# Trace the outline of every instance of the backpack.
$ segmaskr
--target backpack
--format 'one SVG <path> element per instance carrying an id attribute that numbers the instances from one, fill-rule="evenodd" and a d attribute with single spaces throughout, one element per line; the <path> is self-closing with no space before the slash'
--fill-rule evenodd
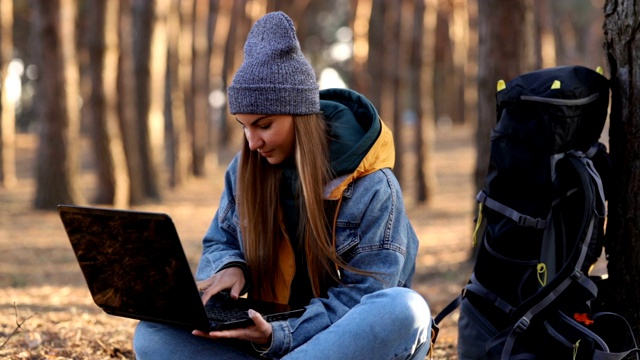
<path id="1" fill-rule="evenodd" d="M 497 123 L 491 134 L 490 163 L 484 186 L 476 198 L 479 205 L 474 240 L 479 246 L 471 277 L 461 294 L 434 319 L 437 324 L 459 305 L 458 338 L 459 359 L 541 359 L 556 358 L 579 359 L 620 359 L 626 356 L 637 356 L 639 351 L 632 330 L 624 318 L 605 309 L 597 293 L 607 286 L 604 277 L 589 276 L 590 269 L 602 253 L 608 179 L 611 167 L 606 148 L 599 140 L 607 117 L 609 98 L 609 82 L 600 72 L 579 66 L 561 66 L 523 74 L 506 83 L 499 82 L 496 97 Z"/>

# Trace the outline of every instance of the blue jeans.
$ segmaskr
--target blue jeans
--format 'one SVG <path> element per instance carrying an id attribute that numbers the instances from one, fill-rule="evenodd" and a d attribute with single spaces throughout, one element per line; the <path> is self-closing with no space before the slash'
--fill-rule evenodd
<path id="1" fill-rule="evenodd" d="M 431 318 L 430 311 L 423 297 L 414 291 L 404 288 L 391 288 L 364 296 L 361 303 L 354 307 L 341 319 L 283 358 L 288 360 L 301 359 L 400 359 L 423 360 L 429 351 L 431 332 Z M 260 358 L 249 343 L 235 340 L 212 340 L 191 335 L 190 330 L 142 321 L 138 325 L 134 334 L 133 345 L 137 360 L 154 359 L 251 359 Z"/>

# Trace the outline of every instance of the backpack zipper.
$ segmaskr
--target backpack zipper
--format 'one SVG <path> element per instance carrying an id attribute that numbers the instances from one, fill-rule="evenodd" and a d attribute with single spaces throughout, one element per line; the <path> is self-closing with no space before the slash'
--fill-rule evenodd
<path id="1" fill-rule="evenodd" d="M 559 105 L 578 106 L 587 104 L 595 100 L 599 97 L 599 93 L 595 93 L 587 97 L 578 99 L 560 99 L 548 98 L 537 96 L 522 95 L 520 98 L 521 100 L 538 102 L 550 104 L 555 105 Z"/>

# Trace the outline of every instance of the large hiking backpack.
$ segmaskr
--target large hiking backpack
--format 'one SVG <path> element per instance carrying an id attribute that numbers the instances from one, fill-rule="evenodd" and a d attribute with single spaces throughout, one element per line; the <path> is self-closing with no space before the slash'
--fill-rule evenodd
<path id="1" fill-rule="evenodd" d="M 490 164 L 484 187 L 477 197 L 479 208 L 474 237 L 479 247 L 472 275 L 460 296 L 435 318 L 437 324 L 457 306 L 461 306 L 458 327 L 458 351 L 460 359 L 515 358 L 618 359 L 637 355 L 638 349 L 630 327 L 624 318 L 603 308 L 597 296 L 606 280 L 588 274 L 590 269 L 602 252 L 606 209 L 607 179 L 610 165 L 606 148 L 599 140 L 607 115 L 609 96 L 609 81 L 597 71 L 578 66 L 563 66 L 523 74 L 500 86 L 497 93 L 497 123 L 491 134 Z"/>

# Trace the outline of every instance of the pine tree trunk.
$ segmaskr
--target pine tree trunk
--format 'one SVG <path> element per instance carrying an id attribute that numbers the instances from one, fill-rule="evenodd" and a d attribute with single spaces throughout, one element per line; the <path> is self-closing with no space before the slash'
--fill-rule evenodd
<path id="1" fill-rule="evenodd" d="M 428 203 L 437 185 L 437 180 L 433 158 L 435 133 L 434 90 L 435 36 L 437 16 L 437 1 L 431 0 L 415 0 L 414 18 L 414 25 L 415 29 L 413 39 L 415 44 L 412 48 L 413 52 L 412 61 L 416 68 L 415 76 L 411 76 L 409 81 L 413 84 L 410 93 L 415 96 L 416 116 L 416 128 L 415 135 L 417 158 L 417 168 L 416 179 L 417 184 L 416 199 L 418 203 Z"/>
<path id="2" fill-rule="evenodd" d="M 142 203 L 147 195 L 144 186 L 143 157 L 140 144 L 141 135 L 140 134 L 142 121 L 138 121 L 137 114 L 138 95 L 136 91 L 136 77 L 134 59 L 133 28 L 132 0 L 121 0 L 120 5 L 119 38 L 120 55 L 117 75 L 118 79 L 118 111 L 120 122 L 130 182 L 130 204 L 134 205 Z"/>
<path id="3" fill-rule="evenodd" d="M 11 92 L 11 84 L 20 81 L 19 75 L 9 71 L 9 66 L 13 56 L 13 0 L 0 0 L 0 187 L 12 187 L 16 182 L 15 149 L 15 108 Z"/>
<path id="4" fill-rule="evenodd" d="M 639 1 L 607 0 L 605 7 L 605 44 L 611 79 L 612 100 L 610 118 L 610 154 L 613 165 L 611 192 L 609 199 L 609 213 L 606 232 L 607 241 L 605 247 L 608 257 L 608 271 L 611 285 L 613 303 L 618 306 L 616 310 L 625 316 L 633 328 L 637 338 L 640 331 L 640 287 L 638 287 L 638 277 L 640 273 L 640 146 L 640 103 L 637 98 L 640 91 L 640 20 L 637 16 L 640 11 Z"/>
<path id="5" fill-rule="evenodd" d="M 133 47 L 136 84 L 136 115 L 138 138 L 138 151 L 140 155 L 140 162 L 141 176 L 145 198 L 159 200 L 161 196 L 159 172 L 162 163 L 161 156 L 163 155 L 162 144 L 164 140 L 163 108 L 165 84 L 166 48 L 166 39 L 162 44 L 159 40 L 158 31 L 162 32 L 161 36 L 166 36 L 165 28 L 156 26 L 159 15 L 163 22 L 167 12 L 160 15 L 156 14 L 156 3 L 166 0 L 133 0 L 133 21 L 135 34 Z M 164 46 L 164 52 L 159 48 Z"/>
<path id="6" fill-rule="evenodd" d="M 185 183 L 189 177 L 190 155 L 190 142 L 187 130 L 187 118 L 193 118 L 192 110 L 190 106 L 191 94 L 191 65 L 193 1 L 189 0 L 183 0 L 179 2 L 172 2 L 168 17 L 168 61 L 167 68 L 168 74 L 167 78 L 169 82 L 166 107 L 167 125 L 168 130 L 167 137 L 168 150 L 167 155 L 167 161 L 169 169 L 169 186 L 177 187 Z"/>
<path id="7" fill-rule="evenodd" d="M 119 2 L 104 0 L 96 0 L 89 3 L 89 36 L 88 43 L 91 73 L 91 94 L 89 103 L 91 111 L 93 142 L 97 163 L 97 190 L 94 202 L 102 204 L 111 204 L 122 209 L 128 207 L 130 202 L 130 191 L 129 176 L 119 120 L 118 121 L 117 101 L 118 97 L 117 84 L 118 58 L 118 34 Z"/>
<path id="8" fill-rule="evenodd" d="M 32 0 L 35 15 L 34 30 L 40 39 L 36 51 L 49 71 L 42 71 L 37 98 L 42 101 L 39 108 L 40 140 L 37 153 L 36 176 L 36 191 L 34 203 L 36 208 L 53 210 L 58 203 L 84 203 L 79 184 L 79 155 L 78 151 L 79 141 L 79 71 L 76 60 L 75 37 L 76 3 L 72 0 Z"/>
<path id="9" fill-rule="evenodd" d="M 205 160 L 215 169 L 218 165 L 209 163 L 217 161 L 217 154 L 213 154 L 208 159 L 207 154 L 209 150 L 216 150 L 207 148 L 210 128 L 211 113 L 208 99 L 209 95 L 209 67 L 208 67 L 210 52 L 209 38 L 210 0 L 195 0 L 195 12 L 193 32 L 193 70 L 192 74 L 193 100 L 193 117 L 187 117 L 187 126 L 191 135 L 192 151 L 191 157 L 192 161 L 191 171 L 194 175 L 199 176 L 205 175 Z"/>

